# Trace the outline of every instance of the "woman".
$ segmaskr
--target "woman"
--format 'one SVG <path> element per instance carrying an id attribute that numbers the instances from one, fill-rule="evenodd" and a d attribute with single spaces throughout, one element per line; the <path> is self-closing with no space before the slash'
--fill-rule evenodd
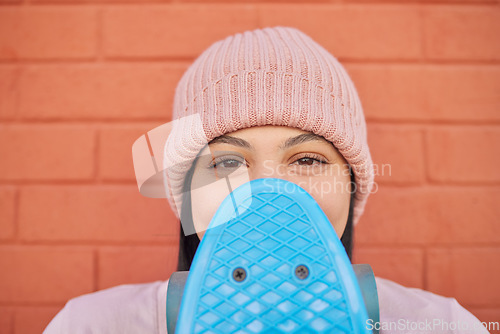
<path id="1" fill-rule="evenodd" d="M 365 119 L 355 87 L 341 64 L 329 53 L 309 37 L 295 28 L 275 27 L 248 31 L 228 37 L 211 45 L 188 69 L 177 86 L 174 104 L 174 125 L 164 150 L 165 184 L 170 204 L 182 223 L 178 270 L 188 270 L 199 243 L 213 215 L 228 192 L 248 180 L 266 177 L 279 177 L 298 184 L 310 193 L 326 214 L 350 256 L 353 228 L 361 217 L 367 199 L 373 187 L 373 167 L 367 141 Z M 166 333 L 165 315 L 166 281 L 147 284 L 121 286 L 72 299 L 46 329 L 46 333 L 79 333 L 96 332 L 131 333 Z M 455 299 L 442 297 L 419 289 L 407 288 L 388 280 L 377 278 L 381 320 L 379 324 L 366 324 L 385 333 L 488 333 L 476 318 L 457 303 Z"/>

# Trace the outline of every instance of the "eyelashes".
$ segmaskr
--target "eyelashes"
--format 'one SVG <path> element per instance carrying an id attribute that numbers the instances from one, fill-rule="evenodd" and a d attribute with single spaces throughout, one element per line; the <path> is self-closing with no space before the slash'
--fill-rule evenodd
<path id="1" fill-rule="evenodd" d="M 209 164 L 208 168 L 210 169 L 225 168 L 238 168 L 245 162 L 244 158 L 237 156 L 220 156 L 222 157 L 217 157 L 212 160 Z M 239 165 L 235 166 L 235 163 Z"/>
<path id="2" fill-rule="evenodd" d="M 320 164 L 328 164 L 328 161 L 323 157 L 317 154 L 311 153 L 306 153 L 301 156 L 296 158 L 296 159 L 294 162 L 294 163 L 300 161 L 304 162 L 305 161 L 312 161 L 313 163 L 316 162 Z M 310 164 L 306 164 L 305 166 L 315 166 L 311 164 Z M 300 165 L 300 166 L 304 166 L 305 165 Z"/>

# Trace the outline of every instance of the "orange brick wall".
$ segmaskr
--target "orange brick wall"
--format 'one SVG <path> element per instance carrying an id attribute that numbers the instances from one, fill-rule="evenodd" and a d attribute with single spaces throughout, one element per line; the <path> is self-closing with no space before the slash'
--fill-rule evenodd
<path id="1" fill-rule="evenodd" d="M 0 0 L 0 332 L 8 334 L 39 333 L 70 297 L 125 283 L 147 282 L 167 279 L 176 266 L 178 226 L 165 200 L 143 198 L 136 188 L 130 146 L 141 134 L 169 120 L 175 85 L 194 58 L 212 43 L 233 33 L 264 26 L 285 25 L 298 27 L 333 53 L 345 66 L 359 90 L 368 123 L 368 137 L 375 164 L 391 164 L 391 175 L 377 175 L 378 190 L 370 199 L 356 232 L 355 261 L 371 263 L 377 275 L 454 298 L 484 321 L 500 321 L 500 99 L 500 3 L 492 0 L 418 1 L 265 1 Z"/>

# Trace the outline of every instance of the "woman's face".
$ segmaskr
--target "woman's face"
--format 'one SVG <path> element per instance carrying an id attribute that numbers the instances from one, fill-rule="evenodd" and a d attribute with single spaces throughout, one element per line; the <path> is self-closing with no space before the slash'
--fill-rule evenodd
<path id="1" fill-rule="evenodd" d="M 249 180 L 273 177 L 287 180 L 304 188 L 318 203 L 332 224 L 340 239 L 346 226 L 349 210 L 351 185 L 348 164 L 334 146 L 322 137 L 296 128 L 269 125 L 243 129 L 218 137 L 210 142 L 202 151 L 195 165 L 191 187 L 191 197 L 193 221 L 200 240 L 215 213 L 228 193 L 228 179 L 232 190 Z M 228 175 L 227 181 L 222 180 Z"/>

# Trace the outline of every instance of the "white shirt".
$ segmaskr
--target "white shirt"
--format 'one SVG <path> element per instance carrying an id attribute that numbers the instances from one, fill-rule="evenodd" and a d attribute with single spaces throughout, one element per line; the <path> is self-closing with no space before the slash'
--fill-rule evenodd
<path id="1" fill-rule="evenodd" d="M 84 295 L 71 299 L 45 329 L 44 334 L 80 334 L 103 333 L 130 334 L 167 334 L 166 323 L 166 294 L 168 281 L 158 281 L 152 283 L 123 285 Z M 416 288 L 408 288 L 386 279 L 376 277 L 380 311 L 380 323 L 367 322 L 367 328 L 378 328 L 382 334 L 464 333 L 488 333 L 479 320 L 461 306 L 455 299 L 441 296 Z"/>

